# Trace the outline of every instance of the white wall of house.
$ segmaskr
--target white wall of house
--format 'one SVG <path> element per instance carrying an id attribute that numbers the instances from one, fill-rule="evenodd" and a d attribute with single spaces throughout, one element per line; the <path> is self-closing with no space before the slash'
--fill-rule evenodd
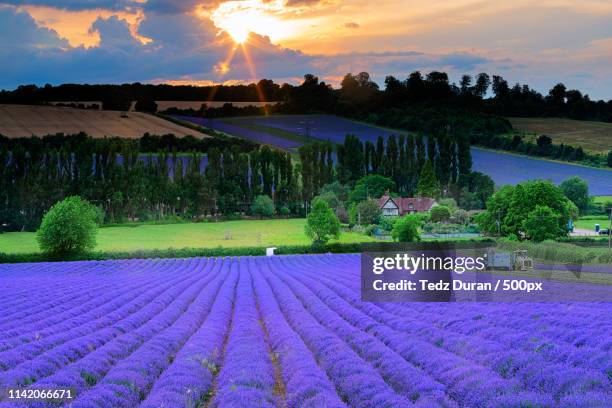
<path id="1" fill-rule="evenodd" d="M 382 210 L 382 215 L 387 216 L 398 216 L 399 214 L 399 209 L 396 204 L 393 201 L 389 200 L 383 205 Z"/>

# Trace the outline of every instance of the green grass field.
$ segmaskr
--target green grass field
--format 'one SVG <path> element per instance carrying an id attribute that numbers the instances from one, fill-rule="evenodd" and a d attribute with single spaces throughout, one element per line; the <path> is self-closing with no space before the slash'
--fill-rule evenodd
<path id="1" fill-rule="evenodd" d="M 612 123 L 588 121 L 580 121 L 568 119 L 554 118 L 508 118 L 514 128 L 520 132 L 525 134 L 526 140 L 535 142 L 538 136 L 544 134 L 550 136 L 555 144 L 565 143 L 574 146 L 581 146 L 584 150 L 592 153 L 607 154 L 612 147 Z"/>
<path id="2" fill-rule="evenodd" d="M 593 196 L 593 200 L 595 204 L 604 204 L 612 202 L 612 196 L 610 195 L 606 195 L 608 196 Z"/>
<path id="3" fill-rule="evenodd" d="M 305 219 L 283 219 L 281 220 L 247 220 L 212 223 L 196 223 L 161 225 L 139 225 L 123 227 L 107 227 L 98 229 L 96 251 L 126 251 L 177 248 L 243 247 L 255 246 L 306 245 L 311 243 L 304 233 Z M 35 253 L 39 251 L 35 237 L 35 233 L 25 232 L 0 233 L 0 252 L 9 253 Z M 348 243 L 374 241 L 371 237 L 356 233 L 342 233 L 339 242 Z"/>
<path id="4" fill-rule="evenodd" d="M 595 229 L 595 224 L 599 224 L 601 228 L 608 228 L 609 224 L 609 218 L 606 216 L 586 216 L 588 217 L 579 218 L 574 224 L 575 228 L 586 229 L 592 231 Z"/>

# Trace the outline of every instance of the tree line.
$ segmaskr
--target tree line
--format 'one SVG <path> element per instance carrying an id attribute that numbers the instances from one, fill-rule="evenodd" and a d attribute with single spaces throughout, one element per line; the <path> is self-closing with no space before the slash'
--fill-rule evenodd
<path id="1" fill-rule="evenodd" d="M 314 111 L 340 114 L 359 117 L 387 115 L 394 111 L 413 111 L 426 119 L 429 110 L 466 115 L 477 113 L 492 120 L 496 116 L 543 117 L 565 117 L 580 120 L 591 120 L 612 122 L 612 100 L 594 100 L 579 90 L 566 87 L 563 83 L 558 83 L 543 95 L 526 84 L 517 83 L 512 84 L 501 76 L 482 73 L 475 75 L 463 75 L 458 83 L 451 82 L 446 72 L 434 71 L 424 74 L 416 70 L 406 78 L 397 78 L 391 75 L 385 77 L 383 90 L 371 78 L 367 72 L 347 73 L 336 90 L 313 74 L 307 74 L 300 85 L 277 84 L 267 78 L 251 84 L 202 86 L 131 83 L 118 85 L 65 84 L 57 86 L 22 85 L 11 91 L 0 91 L 0 103 L 14 103 L 39 104 L 54 101 L 74 102 L 93 101 L 107 101 L 109 106 L 123 102 L 151 100 L 214 101 L 253 101 L 282 102 L 282 110 L 287 112 L 306 113 Z"/>
<path id="2" fill-rule="evenodd" d="M 493 189 L 493 182 L 486 176 L 471 172 L 471 158 L 467 141 L 448 134 L 433 135 L 427 138 L 417 135 L 381 138 L 375 144 L 347 135 L 343 144 L 336 146 L 328 142 L 318 142 L 305 145 L 299 149 L 299 160 L 295 161 L 290 153 L 267 146 L 246 145 L 230 142 L 214 145 L 200 145 L 198 149 L 182 150 L 184 139 L 146 135 L 138 140 L 118 139 L 93 139 L 82 133 L 73 136 L 57 135 L 40 138 L 0 139 L 0 222 L 5 230 L 33 230 L 37 228 L 45 212 L 55 203 L 66 197 L 77 195 L 99 207 L 107 224 L 129 220 L 161 220 L 178 215 L 185 218 L 196 219 L 221 216 L 230 217 L 248 214 L 255 199 L 262 195 L 272 198 L 276 214 L 305 216 L 311 201 L 326 185 L 337 182 L 352 189 L 361 177 L 373 174 L 387 177 L 394 182 L 391 190 L 404 196 L 416 194 L 431 195 L 454 194 L 467 200 L 470 207 L 481 208 Z"/>

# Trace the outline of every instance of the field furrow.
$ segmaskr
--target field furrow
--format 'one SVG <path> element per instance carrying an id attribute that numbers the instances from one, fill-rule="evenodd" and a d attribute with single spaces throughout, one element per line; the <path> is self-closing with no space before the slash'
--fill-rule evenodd
<path id="1" fill-rule="evenodd" d="M 0 394 L 0 408 L 16 407 L 124 407 L 159 408 L 268 407 L 272 408 L 349 407 L 460 407 L 607 408 L 612 406 L 612 312 L 610 303 L 374 303 L 361 301 L 359 254 L 323 254 L 262 257 L 166 259 L 9 265 L 0 265 L 0 305 L 6 306 L 0 319 L 0 389 L 11 387 L 27 390 L 70 387 L 76 394 L 74 401 L 13 401 Z M 40 299 L 36 290 L 25 290 L 33 285 L 40 287 Z"/>

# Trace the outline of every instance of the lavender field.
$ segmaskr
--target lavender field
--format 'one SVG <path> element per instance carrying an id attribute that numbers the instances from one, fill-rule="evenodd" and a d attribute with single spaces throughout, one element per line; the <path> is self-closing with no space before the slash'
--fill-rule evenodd
<path id="1" fill-rule="evenodd" d="M 276 128 L 284 131 L 299 134 L 303 133 L 304 123 L 308 121 L 311 137 L 336 143 L 342 143 L 346 134 L 356 135 L 362 140 L 376 141 L 379 135 L 385 137 L 399 132 L 392 130 L 373 126 L 330 115 L 286 115 L 282 116 L 233 118 L 225 120 L 214 120 L 211 125 L 216 129 L 226 133 L 287 149 L 297 148 L 301 143 L 295 140 L 290 140 L 265 132 L 265 128 Z M 490 175 L 497 185 L 513 184 L 532 179 L 550 179 L 557 184 L 571 176 L 579 176 L 588 182 L 591 195 L 612 195 L 612 171 L 549 161 L 528 157 L 472 148 L 473 169 Z M 184 119 L 210 127 L 210 122 L 200 118 L 180 117 Z M 260 125 L 260 130 L 252 129 Z"/>
<path id="2" fill-rule="evenodd" d="M 366 303 L 359 301 L 359 255 L 308 255 L 271 257 L 165 259 L 9 265 L 0 265 L 0 387 L 72 387 L 78 394 L 71 407 L 536 407 L 612 407 L 612 304 L 484 304 Z M 3 399 L 0 407 L 24 406 Z"/>

